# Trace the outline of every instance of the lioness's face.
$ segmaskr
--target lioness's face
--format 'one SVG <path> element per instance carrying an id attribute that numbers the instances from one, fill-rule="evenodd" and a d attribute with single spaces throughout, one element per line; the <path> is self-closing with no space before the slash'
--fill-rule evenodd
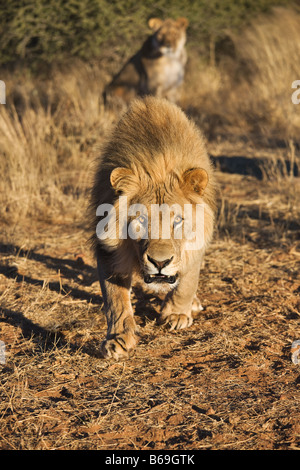
<path id="1" fill-rule="evenodd" d="M 164 21 L 157 18 L 153 18 L 149 20 L 149 25 L 155 32 L 152 37 L 152 44 L 153 48 L 159 51 L 163 55 L 168 55 L 181 50 L 184 47 L 186 39 L 186 30 L 188 23 L 185 18 L 180 18 L 177 20 L 168 19 Z"/>

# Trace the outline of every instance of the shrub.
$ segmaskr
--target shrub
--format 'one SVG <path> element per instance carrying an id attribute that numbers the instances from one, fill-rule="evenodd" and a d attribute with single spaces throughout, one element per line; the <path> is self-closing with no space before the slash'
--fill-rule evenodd
<path id="1" fill-rule="evenodd" d="M 287 4 L 289 0 L 222 0 L 175 0 L 171 2 L 164 0 L 138 2 L 131 0 L 22 0 L 12 0 L 8 2 L 1 2 L 0 11 L 0 34 L 1 40 L 0 65 L 21 60 L 32 65 L 41 62 L 49 63 L 63 61 L 69 56 L 89 59 L 107 54 L 107 48 L 110 47 L 110 52 L 114 48 L 120 53 L 132 53 L 131 44 L 134 46 L 145 36 L 147 19 L 152 16 L 169 17 L 185 16 L 190 20 L 189 40 L 190 44 L 202 48 L 202 53 L 207 55 L 218 38 L 228 29 L 233 30 L 240 27 L 255 15 L 277 4 Z"/>

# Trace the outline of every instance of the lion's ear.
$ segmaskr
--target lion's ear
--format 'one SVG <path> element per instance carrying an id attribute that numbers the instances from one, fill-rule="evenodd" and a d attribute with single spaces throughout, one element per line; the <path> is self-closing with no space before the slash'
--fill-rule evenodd
<path id="1" fill-rule="evenodd" d="M 201 195 L 202 195 L 207 185 L 208 181 L 208 175 L 205 169 L 192 169 L 191 170 L 187 170 L 183 175 L 183 180 L 184 184 L 187 188 L 192 190 L 196 192 Z"/>
<path id="2" fill-rule="evenodd" d="M 181 17 L 176 20 L 176 22 L 177 24 L 184 29 L 186 29 L 188 27 L 189 23 L 188 19 L 184 17 Z"/>
<path id="3" fill-rule="evenodd" d="M 161 19 L 157 18 L 150 18 L 148 21 L 148 25 L 152 30 L 156 31 L 162 26 L 163 22 Z"/>
<path id="4" fill-rule="evenodd" d="M 110 182 L 112 187 L 117 191 L 123 191 L 127 187 L 133 183 L 134 179 L 134 175 L 131 169 L 120 167 L 114 169 L 113 170 L 110 175 Z"/>

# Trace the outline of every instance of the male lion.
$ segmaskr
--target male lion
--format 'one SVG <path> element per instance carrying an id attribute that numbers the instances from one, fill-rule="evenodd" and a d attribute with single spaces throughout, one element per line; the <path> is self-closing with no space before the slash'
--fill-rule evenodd
<path id="1" fill-rule="evenodd" d="M 187 328 L 193 321 L 192 312 L 202 309 L 196 295 L 200 267 L 205 250 L 212 236 L 215 205 L 215 190 L 213 170 L 200 132 L 179 108 L 165 99 L 147 97 L 134 100 L 131 106 L 118 123 L 102 153 L 92 189 L 91 206 L 93 213 L 93 243 L 97 259 L 98 273 L 103 297 L 108 329 L 106 339 L 102 345 L 103 356 L 117 359 L 128 354 L 136 345 L 136 328 L 130 296 L 133 275 L 139 277 L 140 283 L 160 296 L 164 296 L 159 319 L 170 325 L 171 329 Z M 182 233 L 182 227 L 189 219 L 185 219 L 185 208 L 192 208 L 191 227 L 195 229 L 195 208 L 202 208 L 202 217 L 196 223 L 196 230 L 204 236 L 194 245 L 189 231 Z M 171 208 L 171 211 L 162 211 L 153 226 L 151 218 L 153 209 Z M 168 224 L 161 230 L 164 219 Z"/>
<path id="2" fill-rule="evenodd" d="M 111 100 L 112 96 L 128 104 L 135 96 L 153 95 L 159 97 L 164 97 L 174 102 L 178 101 L 180 94 L 180 88 L 183 81 L 187 56 L 185 48 L 186 36 L 186 29 L 189 21 L 185 18 L 178 18 L 177 20 L 167 19 L 164 21 L 157 18 L 151 18 L 148 23 L 149 27 L 155 32 L 147 38 L 142 47 L 125 65 L 120 71 L 112 80 L 106 88 L 103 95 L 105 103 Z"/>

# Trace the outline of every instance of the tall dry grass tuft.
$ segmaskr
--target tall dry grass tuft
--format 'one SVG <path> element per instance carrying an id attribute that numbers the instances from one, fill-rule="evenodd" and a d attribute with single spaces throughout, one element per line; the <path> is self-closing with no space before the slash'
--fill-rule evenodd
<path id="1" fill-rule="evenodd" d="M 1 201 L 0 216 L 3 220 L 16 221 L 28 216 L 44 217 L 48 219 L 52 217 L 65 219 L 76 215 L 79 199 L 84 203 L 90 168 L 93 157 L 93 149 L 98 145 L 115 117 L 104 112 L 101 100 L 101 82 L 103 78 L 100 72 L 95 72 L 91 66 L 76 63 L 68 72 L 53 70 L 51 78 L 44 80 L 24 78 L 16 82 L 9 78 L 6 82 L 8 92 L 7 105 L 0 106 L 0 195 Z"/>
<path id="2" fill-rule="evenodd" d="M 238 105 L 237 110 L 243 113 L 247 122 L 253 129 L 274 134 L 280 133 L 284 138 L 298 138 L 300 128 L 300 115 L 299 108 L 291 102 L 292 88 L 292 82 L 300 77 L 299 61 L 300 53 L 300 14 L 292 10 L 281 8 L 276 8 L 271 15 L 258 19 L 239 37 L 233 37 L 238 61 L 246 66 L 248 74 L 248 79 L 243 81 L 237 89 L 231 91 L 230 96 Z"/>
<path id="3" fill-rule="evenodd" d="M 22 215 L 32 214 L 32 209 L 39 200 L 53 193 L 55 185 L 55 175 L 57 164 L 57 157 L 54 146 L 50 143 L 49 138 L 51 130 L 51 117 L 40 108 L 36 110 L 27 109 L 20 120 L 15 108 L 7 109 L 2 106 L 0 118 L 1 135 L 0 139 L 1 149 L 0 170 L 2 175 L 0 187 L 2 204 L 2 209 L 11 216 L 18 218 Z"/>
<path id="4" fill-rule="evenodd" d="M 199 122 L 204 124 L 208 137 L 227 131 L 262 136 L 269 138 L 275 136 L 286 140 L 299 139 L 300 121 L 299 106 L 293 104 L 291 98 L 293 91 L 292 82 L 300 77 L 299 63 L 300 51 L 300 14 L 291 9 L 275 8 L 270 14 L 256 18 L 244 31 L 237 35 L 228 32 L 228 38 L 232 45 L 230 57 L 219 53 L 219 64 L 207 66 L 193 55 L 187 80 L 187 89 L 185 94 L 184 105 Z"/>

